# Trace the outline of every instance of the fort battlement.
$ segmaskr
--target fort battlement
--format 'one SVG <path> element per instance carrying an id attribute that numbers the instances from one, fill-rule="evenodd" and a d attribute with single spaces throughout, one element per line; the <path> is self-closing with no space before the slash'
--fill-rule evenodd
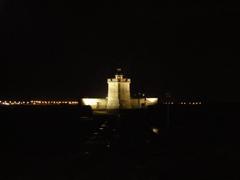
<path id="1" fill-rule="evenodd" d="M 126 82 L 131 83 L 131 79 L 126 78 L 120 79 L 112 78 L 114 79 L 108 79 L 108 82 Z"/>

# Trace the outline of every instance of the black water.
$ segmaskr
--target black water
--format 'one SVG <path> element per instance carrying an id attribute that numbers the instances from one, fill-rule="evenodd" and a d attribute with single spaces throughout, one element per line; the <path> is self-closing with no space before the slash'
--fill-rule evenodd
<path id="1" fill-rule="evenodd" d="M 77 108 L 62 107 L 48 108 L 14 108 L 0 107 L 1 147 L 1 165 L 3 166 L 1 175 L 1 179 L 120 179 L 151 179 L 228 179 L 239 179 L 240 146 L 239 137 L 240 137 L 239 124 L 240 117 L 239 104 L 212 104 L 199 106 L 170 106 L 168 110 L 166 106 L 153 107 L 144 110 L 122 111 L 113 115 L 97 115 L 91 116 L 91 113 L 85 113 Z M 159 134 L 153 133 L 152 128 L 158 128 Z"/>

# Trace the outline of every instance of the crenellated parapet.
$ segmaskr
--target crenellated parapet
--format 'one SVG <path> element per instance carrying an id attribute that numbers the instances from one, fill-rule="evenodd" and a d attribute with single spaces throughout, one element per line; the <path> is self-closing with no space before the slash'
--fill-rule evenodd
<path id="1" fill-rule="evenodd" d="M 119 78 L 111 78 L 106 81 L 108 82 L 124 82 L 131 83 L 131 79 L 127 78 L 117 79 Z"/>

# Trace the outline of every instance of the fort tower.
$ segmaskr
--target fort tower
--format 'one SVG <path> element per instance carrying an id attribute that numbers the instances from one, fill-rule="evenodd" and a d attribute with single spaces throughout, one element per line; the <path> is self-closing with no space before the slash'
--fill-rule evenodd
<path id="1" fill-rule="evenodd" d="M 130 87 L 131 80 L 127 78 L 124 78 L 123 74 L 121 69 L 117 69 L 117 72 L 114 79 L 108 79 L 108 94 L 107 109 L 130 109 L 131 107 Z"/>

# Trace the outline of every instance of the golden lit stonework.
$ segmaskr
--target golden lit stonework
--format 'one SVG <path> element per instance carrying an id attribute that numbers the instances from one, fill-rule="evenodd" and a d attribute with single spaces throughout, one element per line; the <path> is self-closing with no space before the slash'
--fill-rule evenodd
<path id="1" fill-rule="evenodd" d="M 106 99 L 98 99 L 86 98 L 82 99 L 83 104 L 85 105 L 89 105 L 95 110 L 101 110 L 108 109 L 106 110 L 123 109 L 133 109 L 145 107 L 151 105 L 157 104 L 158 100 L 158 98 L 136 98 L 138 99 L 131 98 L 130 87 L 131 80 L 129 78 L 125 78 L 120 68 L 119 68 L 114 78 L 110 78 L 107 80 L 108 86 L 108 95 Z"/>

